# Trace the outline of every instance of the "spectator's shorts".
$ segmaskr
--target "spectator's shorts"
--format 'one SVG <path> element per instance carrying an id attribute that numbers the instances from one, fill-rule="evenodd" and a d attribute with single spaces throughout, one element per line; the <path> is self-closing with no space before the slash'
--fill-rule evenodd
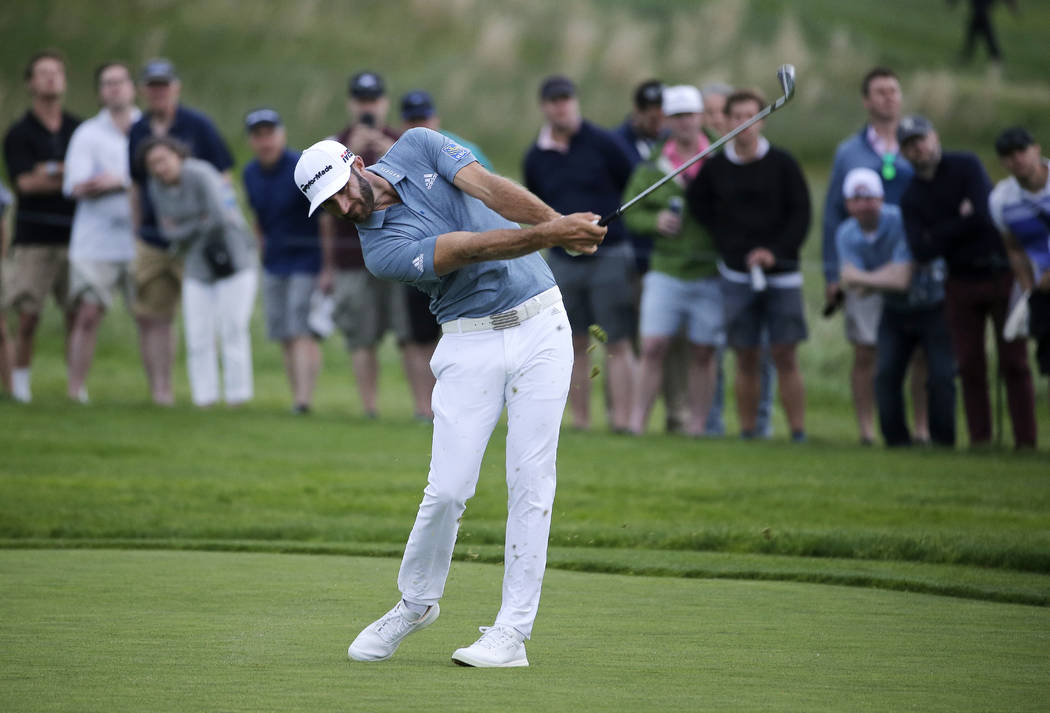
<path id="1" fill-rule="evenodd" d="M 133 302 L 133 289 L 129 261 L 105 261 L 71 260 L 70 264 L 69 291 L 69 306 L 72 308 L 83 302 L 97 305 L 108 310 L 112 305 L 115 294 L 119 289 L 129 309 Z"/>
<path id="2" fill-rule="evenodd" d="M 750 284 L 732 282 L 722 277 L 721 284 L 724 303 L 724 311 L 728 346 L 735 348 L 758 348 L 761 344 L 761 334 L 764 327 L 768 332 L 770 345 L 797 344 L 808 337 L 801 287 L 775 287 L 771 285 L 759 292 L 752 290 Z"/>
<path id="3" fill-rule="evenodd" d="M 173 320 L 180 297 L 183 268 L 181 259 L 167 251 L 140 240 L 136 242 L 132 271 L 135 290 L 133 310 L 137 316 Z"/>
<path id="4" fill-rule="evenodd" d="M 1029 336 L 1036 341 L 1036 359 L 1040 374 L 1050 375 L 1050 292 L 1040 291 L 1033 291 L 1029 298 Z"/>
<path id="5" fill-rule="evenodd" d="M 640 314 L 640 337 L 671 337 L 684 327 L 688 341 L 692 344 L 718 346 L 724 342 L 722 294 L 719 277 L 691 280 L 683 280 L 660 272 L 650 271 L 644 275 Z"/>
<path id="6" fill-rule="evenodd" d="M 14 244 L 4 266 L 2 303 L 4 309 L 13 309 L 19 313 L 40 314 L 43 310 L 47 295 L 51 293 L 61 309 L 66 310 L 69 281 L 68 249 L 64 246 L 21 244 Z"/>
<path id="7" fill-rule="evenodd" d="M 554 253 L 548 255 L 548 262 L 561 292 L 573 335 L 587 334 L 591 324 L 597 324 L 605 331 L 609 343 L 634 337 L 636 314 L 632 289 L 634 262 L 628 245 L 622 250 L 617 249 L 591 257 L 578 259 Z"/>
<path id="8" fill-rule="evenodd" d="M 875 347 L 877 341 L 878 329 L 882 311 L 883 300 L 881 294 L 877 292 L 870 292 L 864 295 L 855 290 L 846 290 L 844 306 L 846 337 L 851 344 Z"/>
<path id="9" fill-rule="evenodd" d="M 334 305 L 333 322 L 344 333 L 348 349 L 354 350 L 376 346 L 388 330 L 393 331 L 400 345 L 411 340 L 404 285 L 378 279 L 363 269 L 336 271 L 334 279 Z"/>
<path id="10" fill-rule="evenodd" d="M 263 272 L 263 294 L 265 319 L 268 338 L 274 341 L 284 341 L 311 335 L 308 323 L 311 296 L 316 286 L 317 274 L 299 273 L 288 275 L 277 275 Z"/>

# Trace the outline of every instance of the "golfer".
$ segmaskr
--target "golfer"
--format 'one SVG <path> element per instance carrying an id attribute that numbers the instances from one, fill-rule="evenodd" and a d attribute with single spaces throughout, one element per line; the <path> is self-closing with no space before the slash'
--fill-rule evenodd
<path id="1" fill-rule="evenodd" d="M 349 647 L 349 658 L 365 662 L 389 659 L 405 637 L 436 621 L 465 502 L 474 494 L 484 449 L 505 405 L 508 409 L 507 460 L 508 510 L 502 604 L 493 624 L 473 645 L 456 650 L 451 659 L 461 665 L 483 667 L 528 666 L 524 640 L 530 638 L 541 591 L 556 478 L 556 450 L 573 361 L 570 328 L 554 277 L 537 251 L 557 246 L 592 255 L 606 233 L 592 213 L 562 216 L 519 185 L 484 170 L 469 150 L 429 128 L 416 128 L 405 133 L 376 164 L 366 168 L 360 158 L 335 140 L 320 141 L 304 151 L 296 166 L 295 181 L 315 211 L 321 205 L 332 214 L 357 223 L 367 268 L 377 277 L 411 284 L 426 293 L 443 333 L 430 364 L 437 381 L 433 394 L 434 432 L 428 483 L 403 558 L 397 583 L 403 597 L 392 610 L 364 629 Z"/>

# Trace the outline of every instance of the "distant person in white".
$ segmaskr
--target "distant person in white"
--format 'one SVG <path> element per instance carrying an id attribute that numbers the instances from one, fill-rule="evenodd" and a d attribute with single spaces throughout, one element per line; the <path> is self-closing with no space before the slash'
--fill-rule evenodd
<path id="1" fill-rule="evenodd" d="M 135 103 L 135 89 L 128 65 L 121 62 L 107 62 L 99 67 L 95 75 L 101 110 L 97 115 L 83 122 L 73 134 L 66 154 L 63 193 L 77 201 L 71 236 L 69 305 L 75 315 L 69 341 L 68 397 L 79 402 L 87 402 L 86 380 L 94 355 L 98 328 L 105 312 L 112 304 L 115 291 L 120 290 L 128 307 L 131 299 L 130 262 L 135 252 L 127 190 L 130 184 L 128 153 L 128 131 L 141 114 Z"/>

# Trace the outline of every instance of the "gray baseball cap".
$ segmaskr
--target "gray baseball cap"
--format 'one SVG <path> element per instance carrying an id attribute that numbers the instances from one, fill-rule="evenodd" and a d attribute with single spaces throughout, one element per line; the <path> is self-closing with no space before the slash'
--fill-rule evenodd
<path id="1" fill-rule="evenodd" d="M 934 130 L 934 126 L 929 120 L 919 114 L 914 114 L 903 117 L 898 125 L 897 132 L 897 139 L 900 146 L 904 146 L 909 141 L 915 138 L 922 137 Z"/>
<path id="2" fill-rule="evenodd" d="M 141 75 L 141 80 L 144 84 L 159 83 L 170 83 L 176 81 L 178 77 L 174 64 L 169 60 L 165 58 L 155 58 L 148 61 L 143 68 Z"/>

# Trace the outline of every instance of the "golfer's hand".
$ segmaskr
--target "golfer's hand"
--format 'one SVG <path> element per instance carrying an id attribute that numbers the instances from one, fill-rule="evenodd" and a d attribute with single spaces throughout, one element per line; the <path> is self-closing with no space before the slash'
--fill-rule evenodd
<path id="1" fill-rule="evenodd" d="M 682 225 L 682 220 L 681 216 L 669 210 L 663 210 L 658 213 L 656 225 L 657 231 L 662 235 L 668 237 L 675 236 L 680 232 Z"/>
<path id="2" fill-rule="evenodd" d="M 575 213 L 565 216 L 561 216 L 543 225 L 552 237 L 554 245 L 583 254 L 594 254 L 607 233 L 607 228 L 598 226 L 597 221 L 601 218 L 595 213 Z"/>
<path id="3" fill-rule="evenodd" d="M 774 266 L 776 261 L 775 257 L 771 251 L 762 247 L 751 250 L 746 257 L 746 264 L 749 269 L 757 264 L 764 270 L 768 270 Z"/>

